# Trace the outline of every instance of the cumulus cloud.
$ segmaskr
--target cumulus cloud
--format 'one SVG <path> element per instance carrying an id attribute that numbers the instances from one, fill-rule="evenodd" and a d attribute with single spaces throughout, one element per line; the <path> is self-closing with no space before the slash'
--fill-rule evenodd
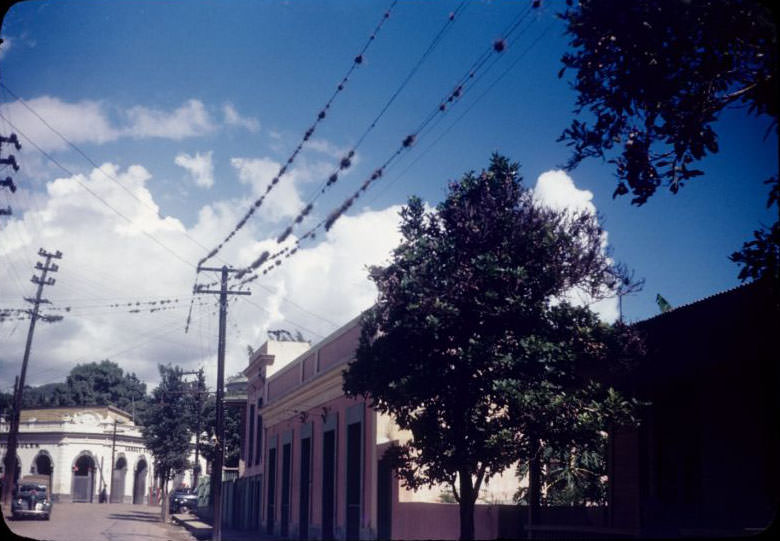
<path id="1" fill-rule="evenodd" d="M 27 105 L 45 119 L 50 126 L 58 131 L 67 139 L 74 143 L 92 143 L 101 144 L 115 140 L 121 135 L 121 131 L 112 126 L 106 114 L 104 104 L 98 101 L 86 100 L 69 103 L 55 97 L 43 96 L 25 101 Z M 48 127 L 19 101 L 15 101 L 3 105 L 3 114 L 26 135 L 45 150 L 61 150 L 67 147 L 67 143 Z"/>
<path id="2" fill-rule="evenodd" d="M 30 385 L 61 381 L 76 364 L 110 358 L 152 385 L 158 381 L 157 364 L 170 362 L 190 370 L 204 365 L 210 386 L 214 384 L 218 318 L 215 296 L 201 294 L 194 305 L 189 333 L 183 334 L 195 269 L 156 243 L 161 242 L 186 261 L 195 263 L 204 250 L 184 235 L 211 247 L 235 224 L 249 201 L 221 200 L 200 208 L 197 223 L 188 229 L 175 217 L 160 218 L 156 201 L 149 190 L 151 172 L 137 164 L 125 169 L 108 163 L 85 174 L 58 178 L 46 184 L 46 192 L 37 195 L 37 204 L 15 210 L 15 215 L 3 219 L 3 241 L 0 245 L 0 273 L 9 278 L 2 292 L 9 307 L 24 305 L 22 298 L 33 293 L 28 278 L 40 247 L 64 252 L 54 286 L 46 288 L 46 296 L 53 304 L 46 309 L 70 307 L 63 321 L 38 326 L 28 376 Z M 397 207 L 376 211 L 364 211 L 342 218 L 328 234 L 302 249 L 282 267 L 252 285 L 252 296 L 232 299 L 229 307 L 226 372 L 230 375 L 246 367 L 246 345 L 259 346 L 266 338 L 267 329 L 284 328 L 299 330 L 315 343 L 373 303 L 376 293 L 367 277 L 366 265 L 383 263 L 399 239 Z M 0 324 L 0 386 L 11 385 L 24 349 L 26 321 Z M 250 225 L 242 230 L 219 256 L 228 264 L 244 265 L 276 242 Z M 138 306 L 115 308 L 109 304 L 159 300 L 179 298 L 173 309 L 157 312 L 127 313 Z M 106 174 L 116 178 L 143 203 L 132 198 Z M 200 283 L 215 279 L 215 275 L 203 274 Z"/>
<path id="3" fill-rule="evenodd" d="M 274 222 L 293 217 L 303 208 L 304 204 L 299 191 L 301 186 L 311 182 L 324 180 L 332 171 L 333 165 L 323 161 L 311 162 L 299 158 L 296 162 L 296 166 L 286 172 L 265 200 L 260 215 L 267 221 Z M 258 158 L 246 158 L 236 157 L 231 159 L 231 164 L 238 174 L 239 181 L 251 187 L 252 193 L 255 197 L 264 194 L 266 188 L 278 172 L 282 164 L 268 157 Z"/>
<path id="4" fill-rule="evenodd" d="M 178 154 L 175 158 L 174 163 L 187 170 L 193 179 L 196 185 L 205 188 L 211 188 L 214 184 L 214 169 L 212 159 L 212 150 L 202 154 L 198 152 L 193 156 L 183 152 Z"/>
<path id="5" fill-rule="evenodd" d="M 566 172 L 559 170 L 551 170 L 541 174 L 538 178 L 533 193 L 534 200 L 553 209 L 589 213 L 595 216 L 597 212 L 596 207 L 592 201 L 593 195 L 591 191 L 577 188 L 573 180 Z M 611 291 L 603 290 L 600 295 L 601 298 L 595 298 L 579 290 L 574 289 L 565 295 L 566 300 L 576 305 L 588 305 L 603 321 L 614 322 L 619 316 L 618 300 Z M 605 231 L 602 236 L 602 250 L 607 251 L 607 234 Z"/>
<path id="6" fill-rule="evenodd" d="M 224 121 L 226 125 L 242 127 L 251 132 L 257 132 L 260 127 L 259 121 L 253 117 L 242 117 L 231 103 L 226 103 L 223 106 Z"/>
<path id="7" fill-rule="evenodd" d="M 19 100 L 3 104 L 2 114 L 43 150 L 54 151 L 66 149 L 69 145 L 45 124 L 47 123 L 66 139 L 76 144 L 85 143 L 102 144 L 115 141 L 122 137 L 143 138 L 162 138 L 176 140 L 213 134 L 220 126 L 200 100 L 190 99 L 172 110 L 137 105 L 122 111 L 117 111 L 117 120 L 112 121 L 109 112 L 110 106 L 103 101 L 85 100 L 70 102 L 51 96 L 41 96 L 25 100 L 26 105 L 38 114 L 44 121 L 34 114 Z M 257 120 L 240 118 L 236 112 L 236 117 L 225 116 L 225 125 L 238 122 L 248 129 L 253 129 Z"/>
<path id="8" fill-rule="evenodd" d="M 126 111 L 126 115 L 130 123 L 124 131 L 129 135 L 140 138 L 145 137 L 153 137 L 168 138 L 176 140 L 210 133 L 217 128 L 201 100 L 191 99 L 173 111 L 167 111 L 140 106 L 135 106 Z"/>

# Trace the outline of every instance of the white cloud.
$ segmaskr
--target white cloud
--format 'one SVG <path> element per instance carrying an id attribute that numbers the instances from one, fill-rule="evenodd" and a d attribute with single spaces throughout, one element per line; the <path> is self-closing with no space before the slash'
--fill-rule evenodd
<path id="1" fill-rule="evenodd" d="M 193 156 L 183 152 L 178 154 L 175 158 L 174 163 L 182 167 L 188 171 L 192 177 L 196 185 L 205 188 L 211 188 L 214 184 L 214 169 L 212 159 L 212 150 L 202 154 L 198 152 Z"/>
<path id="2" fill-rule="evenodd" d="M 237 126 L 242 127 L 251 132 L 257 132 L 260 127 L 259 121 L 253 117 L 242 117 L 231 103 L 227 103 L 223 105 L 224 123 L 231 126 Z"/>
<path id="3" fill-rule="evenodd" d="M 129 120 L 129 124 L 125 131 L 128 135 L 139 138 L 148 137 L 158 137 L 179 140 L 184 138 L 208 134 L 215 130 L 216 126 L 200 100 L 190 99 L 184 104 L 171 112 L 140 106 L 135 106 L 127 110 L 126 114 Z"/>
<path id="4" fill-rule="evenodd" d="M 25 100 L 26 104 L 66 139 L 75 144 L 85 143 L 102 144 L 114 141 L 122 137 L 144 138 L 151 137 L 179 140 L 190 137 L 204 136 L 214 132 L 218 127 L 201 100 L 190 99 L 172 111 L 168 111 L 139 105 L 131 107 L 118 115 L 126 121 L 122 124 L 111 122 L 105 102 L 92 100 L 83 100 L 76 102 L 67 102 L 51 95 Z M 2 104 L 2 113 L 23 133 L 45 151 L 66 149 L 69 145 L 48 127 L 19 100 Z"/>
<path id="5" fill-rule="evenodd" d="M 573 179 L 565 172 L 561 170 L 551 170 L 541 174 L 538 178 L 533 193 L 535 200 L 557 210 L 587 211 L 592 214 L 596 214 L 596 207 L 592 202 L 593 194 L 588 190 L 578 189 L 575 185 Z"/>
<path id="6" fill-rule="evenodd" d="M 324 139 L 311 139 L 305 144 L 305 148 L 324 154 L 333 158 L 340 159 L 345 156 L 350 149 L 346 147 L 340 147 Z M 352 161 L 355 162 L 354 158 Z"/>
<path id="7" fill-rule="evenodd" d="M 77 362 L 89 362 L 109 358 L 153 385 L 158 379 L 157 364 L 169 362 L 190 370 L 204 365 L 210 386 L 214 385 L 218 317 L 213 296 L 201 295 L 193 310 L 189 334 L 183 332 L 195 269 L 181 262 L 156 243 L 150 235 L 193 264 L 205 253 L 184 234 L 211 248 L 239 219 L 249 201 L 219 201 L 201 208 L 196 225 L 188 229 L 174 217 L 161 218 L 157 212 L 157 204 L 149 190 L 150 172 L 139 164 L 124 169 L 105 163 L 100 169 L 78 176 L 57 178 L 46 185 L 46 192 L 38 195 L 36 204 L 15 210 L 13 217 L 3 219 L 0 247 L 0 274 L 7 277 L 2 293 L 8 307 L 21 306 L 33 290 L 28 278 L 40 247 L 64 252 L 54 286 L 45 288 L 53 307 L 72 306 L 61 323 L 41 324 L 36 330 L 34 353 L 27 377 L 30 385 L 63 380 Z M 229 307 L 226 374 L 232 374 L 246 367 L 246 345 L 259 346 L 265 339 L 268 328 L 299 330 L 316 342 L 375 302 L 374 285 L 368 280 L 365 265 L 382 263 L 399 239 L 397 207 L 378 211 L 365 211 L 343 218 L 317 243 L 303 248 L 280 268 L 255 282 L 250 297 L 235 298 Z M 10 385 L 25 347 L 24 322 L 0 324 L 0 387 Z M 258 250 L 275 245 L 275 240 L 246 226 L 221 253 L 216 263 L 242 264 L 255 258 Z M 135 315 L 107 304 L 179 298 L 176 309 Z M 80 183 L 133 222 L 129 224 L 88 192 Z M 100 170 L 113 175 L 143 203 L 132 198 Z M 202 275 L 201 283 L 214 279 L 215 275 Z M 263 161 L 249 162 L 261 171 Z"/>
<path id="8" fill-rule="evenodd" d="M 88 100 L 70 103 L 55 97 L 42 96 L 29 100 L 25 100 L 28 106 L 36 112 L 67 139 L 76 144 L 88 142 L 100 144 L 116 140 L 121 132 L 111 125 L 101 102 Z M 45 150 L 62 150 L 68 146 L 66 142 L 56 134 L 20 102 L 16 101 L 3 105 L 2 113 L 27 136 Z"/>
<path id="9" fill-rule="evenodd" d="M 557 210 L 568 210 L 576 212 L 586 212 L 595 216 L 597 212 L 596 208 L 592 201 L 593 195 L 590 191 L 577 188 L 572 178 L 562 170 L 551 170 L 540 174 L 533 192 L 534 201 Z M 588 305 L 604 321 L 613 322 L 619 318 L 618 298 L 611 296 L 611 292 L 604 289 L 601 294 L 599 299 L 592 297 L 579 290 L 569 291 L 564 297 L 574 305 Z M 602 235 L 602 250 L 607 251 L 607 234 L 605 231 Z"/>

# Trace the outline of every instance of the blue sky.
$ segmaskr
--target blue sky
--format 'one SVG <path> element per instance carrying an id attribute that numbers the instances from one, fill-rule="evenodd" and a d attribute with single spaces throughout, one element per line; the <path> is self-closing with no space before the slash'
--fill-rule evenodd
<path id="1" fill-rule="evenodd" d="M 58 0 L 14 4 L 3 20 L 0 79 L 98 164 L 114 164 L 114 175 L 150 207 L 159 206 L 159 216 L 150 215 L 35 119 L 7 91 L 0 89 L 0 112 L 68 169 L 137 221 L 135 226 L 158 238 L 193 263 L 205 253 L 181 232 L 210 247 L 225 236 L 294 148 L 373 30 L 390 1 L 113 2 Z M 541 8 L 530 13 L 491 68 L 348 213 L 352 220 L 311 245 L 311 251 L 284 262 L 291 269 L 255 288 L 254 305 L 239 303 L 232 320 L 233 371 L 243 367 L 242 348 L 261 343 L 266 329 L 288 326 L 317 341 L 371 303 L 372 289 L 366 285 L 364 265 L 377 262 L 394 243 L 395 206 L 417 193 L 433 206 L 445 196 L 447 181 L 485 165 L 495 150 L 521 163 L 527 185 L 566 161 L 569 150 L 555 140 L 571 119 L 575 95 L 557 75 L 566 42 L 550 1 Z M 108 317 L 112 308 L 86 308 L 102 302 L 187 296 L 195 272 L 99 207 L 90 195 L 22 138 L 17 195 L 2 194 L 0 204 L 14 207 L 14 217 L 0 219 L 0 273 L 19 277 L 1 289 L 2 306 L 19 306 L 21 296 L 33 294 L 28 278 L 39 247 L 64 250 L 61 279 L 47 294 L 62 305 L 82 306 L 82 317 L 37 331 L 36 348 L 58 363 L 55 372 L 31 371 L 32 383 L 58 380 L 76 363 L 112 356 L 152 381 L 158 360 L 196 366 L 208 360 L 216 321 L 203 307 L 198 332 L 182 335 L 186 311 L 169 311 L 164 328 L 155 314 Z M 582 201 L 586 190 L 603 219 L 613 254 L 647 280 L 644 291 L 624 300 L 625 318 L 636 321 L 658 313 L 654 295 L 659 292 L 675 307 L 735 286 L 738 268 L 727 259 L 761 222 L 771 223 L 763 180 L 777 171 L 777 137 L 764 137 L 769 121 L 733 109 L 717 124 L 721 152 L 700 164 L 706 173 L 674 196 L 663 189 L 642 208 L 631 206 L 628 198 L 612 199 L 615 181 L 607 164 L 587 161 L 571 173 L 573 200 Z M 248 264 L 288 223 L 296 203 L 308 199 L 389 98 L 460 2 L 399 1 L 302 156 L 289 179 L 280 181 L 277 199 L 256 213 L 248 227 L 223 254 L 231 264 Z M 474 1 L 458 14 L 443 38 L 357 152 L 356 164 L 317 202 L 312 223 L 342 201 L 452 89 L 467 68 L 526 7 L 526 2 Z M 11 381 L 26 329 L 0 325 L 0 339 L 11 345 L 0 354 L 0 387 Z M 14 130 L 0 118 L 2 133 Z"/>

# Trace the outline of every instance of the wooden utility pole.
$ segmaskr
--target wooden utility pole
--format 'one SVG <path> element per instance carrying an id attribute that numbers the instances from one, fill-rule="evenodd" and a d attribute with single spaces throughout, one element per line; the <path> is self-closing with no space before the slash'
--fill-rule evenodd
<path id="1" fill-rule="evenodd" d="M 222 537 L 222 474 L 224 459 L 224 371 L 225 339 L 227 308 L 227 295 L 251 295 L 248 291 L 227 290 L 228 273 L 232 272 L 236 273 L 241 271 L 234 269 L 229 269 L 226 265 L 220 268 L 204 267 L 199 266 L 198 271 L 221 272 L 221 286 L 219 291 L 203 289 L 203 285 L 195 287 L 194 293 L 220 294 L 220 310 L 216 399 L 216 444 L 214 469 L 216 473 L 212 489 L 214 507 L 213 512 L 214 521 L 211 538 L 215 541 L 221 541 Z"/>
<path id="2" fill-rule="evenodd" d="M 55 278 L 47 278 L 48 272 L 57 272 L 59 268 L 55 263 L 51 263 L 51 259 L 61 259 L 62 254 L 59 250 L 55 253 L 46 252 L 42 247 L 38 254 L 46 260 L 44 264 L 37 262 L 35 268 L 42 272 L 41 277 L 33 276 L 30 281 L 38 285 L 35 299 L 25 298 L 26 301 L 31 302 L 34 306 L 30 313 L 31 318 L 22 365 L 17 388 L 14 398 L 14 404 L 8 439 L 8 445 L 5 463 L 5 473 L 3 489 L 3 503 L 8 504 L 15 483 L 14 474 L 16 470 L 18 434 L 23 392 L 34 330 L 37 319 L 42 319 L 46 321 L 56 321 L 63 318 L 59 316 L 49 316 L 39 315 L 39 304 L 51 302 L 41 298 L 44 285 L 55 285 Z"/>

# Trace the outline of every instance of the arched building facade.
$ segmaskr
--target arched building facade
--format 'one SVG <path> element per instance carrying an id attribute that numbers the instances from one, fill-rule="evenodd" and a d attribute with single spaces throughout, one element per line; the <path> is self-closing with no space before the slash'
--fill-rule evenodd
<path id="1" fill-rule="evenodd" d="M 148 504 L 151 489 L 155 484 L 152 455 L 145 446 L 141 432 L 130 414 L 111 406 L 28 409 L 21 412 L 17 453 L 20 478 L 30 475 L 47 477 L 51 495 L 55 501 L 98 503 L 101 491 L 105 489 L 110 502 L 121 503 Z M 7 449 L 8 423 L 3 419 L 0 423 L 0 457 L 4 457 Z M 200 467 L 205 470 L 205 462 Z"/>

